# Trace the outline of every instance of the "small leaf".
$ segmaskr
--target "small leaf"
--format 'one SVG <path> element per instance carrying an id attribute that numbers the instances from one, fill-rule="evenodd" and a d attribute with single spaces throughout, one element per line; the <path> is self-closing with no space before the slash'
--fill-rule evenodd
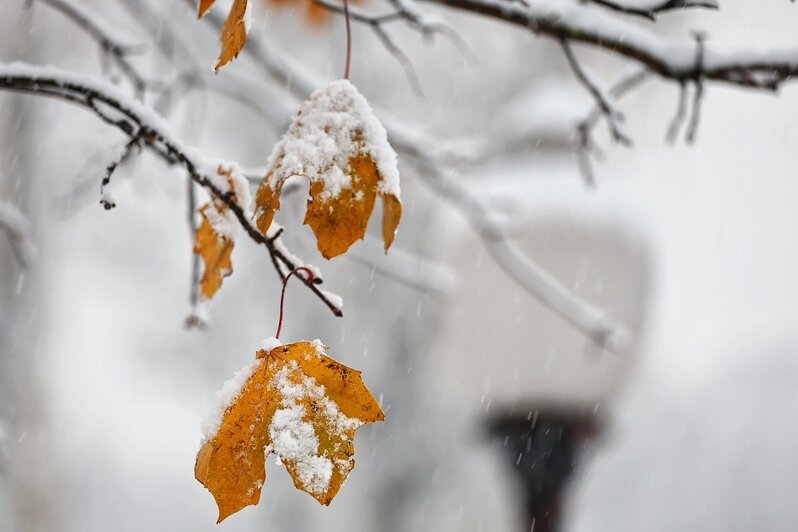
<path id="1" fill-rule="evenodd" d="M 221 37 L 222 49 L 218 62 L 215 68 L 216 72 L 223 66 L 237 57 L 243 48 L 246 42 L 250 24 L 248 8 L 248 0 L 234 0 L 231 10 L 224 24 Z"/>
<path id="2" fill-rule="evenodd" d="M 396 155 L 388 142 L 386 131 L 376 118 L 366 100 L 348 80 L 339 80 L 312 94 L 272 153 L 266 174 L 258 190 L 256 200 L 256 223 L 261 232 L 266 234 L 280 205 L 280 196 L 285 180 L 295 176 L 307 177 L 310 182 L 310 198 L 304 223 L 310 226 L 316 235 L 319 251 L 328 259 L 346 252 L 352 244 L 363 237 L 377 197 L 383 199 L 383 234 L 386 251 L 392 245 L 401 217 L 402 209 Z"/>
<path id="3" fill-rule="evenodd" d="M 206 204 L 199 210 L 202 220 L 201 224 L 196 232 L 195 239 L 194 253 L 201 255 L 204 265 L 204 271 L 200 286 L 202 300 L 209 300 L 213 298 L 221 286 L 224 278 L 232 273 L 231 255 L 235 244 L 233 240 L 219 234 L 215 231 L 208 218 L 209 209 L 215 208 L 210 204 Z"/>
<path id="4" fill-rule="evenodd" d="M 265 478 L 265 458 L 267 453 L 274 453 L 279 457 L 291 475 L 297 489 L 307 492 L 323 504 L 328 505 L 336 495 L 354 466 L 354 433 L 362 424 L 384 420 L 384 415 L 379 405 L 362 381 L 360 373 L 332 359 L 323 352 L 324 346 L 319 341 L 294 343 L 258 352 L 255 364 L 245 373 L 246 380 L 226 409 L 219 424 L 198 452 L 194 475 L 213 495 L 219 508 L 219 521 L 249 505 L 257 504 Z"/>
<path id="5" fill-rule="evenodd" d="M 234 0 L 227 18 L 223 26 L 220 39 L 221 45 L 221 50 L 219 58 L 215 68 L 217 72 L 220 68 L 236 58 L 245 46 L 251 22 L 249 11 L 249 4 L 248 0 Z M 216 0 L 200 0 L 198 11 L 198 16 L 201 18 L 212 6 Z"/>
<path id="6" fill-rule="evenodd" d="M 238 228 L 238 223 L 235 216 L 226 203 L 218 198 L 214 199 L 200 208 L 201 223 L 195 234 L 194 252 L 202 257 L 204 265 L 204 272 L 201 281 L 201 298 L 206 301 L 212 299 L 220 288 L 224 278 L 233 273 L 231 257 L 235 244 L 235 238 Z M 248 189 L 249 185 L 237 165 L 220 161 L 216 162 L 208 161 L 208 168 L 203 170 L 204 175 L 213 186 L 232 203 L 246 213 L 251 211 L 251 197 Z"/>

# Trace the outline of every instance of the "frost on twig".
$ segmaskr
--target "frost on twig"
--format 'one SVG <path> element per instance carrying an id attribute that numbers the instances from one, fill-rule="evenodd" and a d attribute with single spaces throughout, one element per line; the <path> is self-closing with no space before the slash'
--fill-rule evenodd
<path id="1" fill-rule="evenodd" d="M 501 239 L 505 236 L 503 230 L 492 231 L 485 223 L 492 219 L 486 205 L 456 179 L 450 178 L 444 169 L 452 167 L 447 161 L 460 156 L 440 147 L 446 144 L 398 118 L 381 111 L 380 118 L 387 131 L 393 147 L 419 167 L 419 177 L 442 199 L 462 213 L 470 222 L 487 247 L 493 239 Z M 530 257 L 522 264 L 515 264 L 512 277 L 531 294 L 586 335 L 597 345 L 621 348 L 626 346 L 626 342 L 614 342 L 613 338 L 626 338 L 628 329 L 626 325 L 610 318 L 601 310 L 571 292 L 550 275 L 540 276 L 541 269 Z M 284 86 L 297 98 L 303 99 L 323 83 L 276 50 L 267 47 L 257 35 L 251 35 L 243 52 L 265 74 Z M 493 258 L 501 265 L 508 265 L 515 259 L 512 255 L 492 254 Z M 216 30 L 222 22 L 208 15 L 206 19 Z M 534 265 L 535 269 L 527 269 L 527 265 Z M 549 297 L 542 297 L 545 292 Z"/>

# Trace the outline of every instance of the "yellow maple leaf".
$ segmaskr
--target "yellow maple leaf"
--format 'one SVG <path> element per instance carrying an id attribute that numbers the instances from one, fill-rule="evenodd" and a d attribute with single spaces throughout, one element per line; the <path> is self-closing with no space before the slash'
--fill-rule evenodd
<path id="1" fill-rule="evenodd" d="M 213 495 L 219 509 L 218 523 L 247 506 L 257 504 L 265 481 L 265 456 L 272 452 L 279 457 L 292 477 L 297 489 L 307 492 L 326 506 L 332 501 L 354 466 L 354 433 L 362 424 L 384 420 L 384 413 L 362 380 L 360 372 L 344 365 L 327 356 L 321 343 L 303 341 L 258 351 L 254 364 L 241 373 L 231 386 L 236 389 L 217 426 L 212 428 L 198 454 L 195 467 L 195 476 Z"/>
<path id="2" fill-rule="evenodd" d="M 320 253 L 328 259 L 346 252 L 352 244 L 363 237 L 377 197 L 383 200 L 382 232 L 386 252 L 391 245 L 401 219 L 402 210 L 396 155 L 388 142 L 386 131 L 376 118 L 366 100 L 348 80 L 338 80 L 312 94 L 303 105 L 286 133 L 276 146 L 270 158 L 267 172 L 257 192 L 255 220 L 260 231 L 266 234 L 280 205 L 280 195 L 285 181 L 294 176 L 306 177 L 310 182 L 310 197 L 304 222 L 315 232 Z"/>
<path id="3" fill-rule="evenodd" d="M 231 255 L 235 244 L 233 240 L 217 233 L 208 219 L 209 209 L 215 208 L 209 203 L 199 209 L 202 220 L 196 232 L 195 239 L 194 253 L 201 255 L 204 266 L 204 271 L 200 285 L 202 300 L 208 300 L 212 299 L 221 286 L 224 278 L 232 273 Z"/>
<path id="4" fill-rule="evenodd" d="M 249 4 L 248 0 L 234 0 L 227 18 L 224 24 L 220 38 L 221 46 L 221 52 L 215 70 L 217 71 L 222 67 L 237 57 L 245 45 L 251 22 L 249 16 Z M 200 0 L 198 15 L 201 18 L 211 7 L 215 2 L 215 0 Z"/>
<path id="5" fill-rule="evenodd" d="M 207 301 L 213 298 L 222 285 L 223 279 L 233 272 L 231 257 L 235 244 L 234 239 L 237 227 L 235 216 L 226 203 L 217 197 L 199 209 L 201 222 L 195 233 L 194 252 L 202 257 L 204 268 L 203 276 L 200 282 L 200 294 L 202 299 Z M 247 212 L 251 201 L 248 184 L 236 164 L 221 162 L 209 163 L 212 167 L 207 169 L 206 177 L 227 199 Z"/>

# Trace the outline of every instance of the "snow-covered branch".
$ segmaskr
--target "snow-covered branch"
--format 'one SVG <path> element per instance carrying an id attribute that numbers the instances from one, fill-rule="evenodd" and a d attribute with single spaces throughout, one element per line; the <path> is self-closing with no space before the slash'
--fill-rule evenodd
<path id="1" fill-rule="evenodd" d="M 678 41 L 663 38 L 648 30 L 612 14 L 600 7 L 564 0 L 537 0 L 533 2 L 509 2 L 502 0 L 422 0 L 428 3 L 445 6 L 453 9 L 503 21 L 533 31 L 536 35 L 588 45 L 605 50 L 616 56 L 623 56 L 646 67 L 663 78 L 675 81 L 694 81 L 698 79 L 760 89 L 775 90 L 784 82 L 794 79 L 798 71 L 798 49 L 757 51 L 705 45 L 701 66 L 696 61 L 696 42 Z"/>
<path id="2" fill-rule="evenodd" d="M 13 64 L 0 64 L 0 90 L 57 98 L 80 105 L 93 111 L 101 120 L 123 132 L 130 140 L 141 139 L 142 145 L 170 164 L 182 166 L 194 182 L 205 189 L 211 195 L 224 203 L 251 239 L 266 247 L 280 276 L 302 265 L 298 259 L 286 251 L 278 235 L 264 235 L 251 223 L 249 206 L 240 204 L 235 194 L 205 170 L 214 163 L 195 148 L 185 145 L 171 134 L 169 127 L 157 113 L 105 82 L 81 75 L 62 71 L 51 67 L 41 67 L 17 63 Z M 321 279 L 317 279 L 315 284 L 306 285 L 338 316 L 343 315 L 340 306 L 326 293 L 319 289 Z"/>
<path id="3" fill-rule="evenodd" d="M 718 4 L 716 0 L 641 0 L 629 2 L 623 0 L 619 1 L 609 0 L 583 0 L 623 14 L 641 17 L 654 21 L 658 15 L 666 12 L 689 8 L 718 9 Z"/>
<path id="4" fill-rule="evenodd" d="M 0 230 L 6 234 L 9 240 L 16 257 L 23 268 L 29 266 L 35 254 L 35 247 L 31 241 L 30 226 L 27 218 L 12 204 L 4 201 L 0 201 Z"/>
<path id="5" fill-rule="evenodd" d="M 480 237 L 493 258 L 518 284 L 563 318 L 585 334 L 595 343 L 621 352 L 626 344 L 629 328 L 589 302 L 580 298 L 518 249 L 500 225 L 495 223 L 492 210 L 483 200 L 446 173 L 451 154 L 441 147 L 447 143 L 431 137 L 417 128 L 383 112 L 378 112 L 394 148 L 418 166 L 420 178 L 442 199 L 461 212 Z M 301 100 L 322 84 L 292 62 L 266 46 L 257 35 L 250 35 L 244 54 L 267 75 L 284 85 Z M 212 12 L 204 18 L 218 31 L 224 22 Z"/>

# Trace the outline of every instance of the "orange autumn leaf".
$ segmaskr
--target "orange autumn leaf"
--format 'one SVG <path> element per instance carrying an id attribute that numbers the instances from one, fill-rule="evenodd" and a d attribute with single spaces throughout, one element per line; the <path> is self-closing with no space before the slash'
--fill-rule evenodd
<path id="1" fill-rule="evenodd" d="M 356 430 L 365 423 L 384 421 L 384 415 L 378 403 L 362 381 L 360 372 L 344 365 L 327 356 L 321 343 L 303 341 L 256 352 L 256 361 L 228 383 L 222 393 L 229 401 L 218 424 L 212 427 L 198 454 L 195 467 L 195 476 L 213 495 L 219 509 L 219 522 L 249 505 L 257 504 L 266 478 L 265 457 L 271 453 L 277 455 L 290 473 L 297 489 L 307 492 L 324 505 L 329 505 L 354 467 L 354 439 Z"/>
<path id="2" fill-rule="evenodd" d="M 232 273 L 231 255 L 235 244 L 232 240 L 215 232 L 208 218 L 208 209 L 212 207 L 209 203 L 199 209 L 202 220 L 195 234 L 195 240 L 194 253 L 199 254 L 202 258 L 204 265 L 204 271 L 200 286 L 202 300 L 208 300 L 212 299 L 221 286 L 224 278 Z"/>
<path id="3" fill-rule="evenodd" d="M 200 298 L 206 301 L 212 299 L 221 287 L 224 278 L 233 272 L 231 257 L 235 244 L 234 239 L 237 221 L 226 203 L 215 197 L 212 201 L 199 208 L 201 222 L 195 233 L 194 253 L 200 255 L 203 261 L 204 269 L 200 285 Z M 215 167 L 209 170 L 206 176 L 220 192 L 226 194 L 229 200 L 243 209 L 251 202 L 247 183 L 236 165 L 229 163 L 219 162 Z"/>
<path id="4" fill-rule="evenodd" d="M 220 39 L 221 45 L 221 50 L 219 58 L 215 68 L 216 71 L 237 57 L 245 45 L 251 22 L 249 16 L 249 5 L 248 0 L 234 0 L 231 8 L 223 27 Z M 200 0 L 198 15 L 200 18 L 208 11 L 215 2 L 215 0 Z"/>
<path id="5" fill-rule="evenodd" d="M 382 231 L 386 253 L 394 240 L 402 212 L 396 155 L 388 142 L 386 131 L 373 114 L 366 100 L 348 80 L 339 80 L 312 94 L 301 108 L 292 124 L 272 153 L 267 172 L 257 191 L 255 221 L 260 231 L 266 234 L 280 205 L 280 195 L 285 181 L 294 176 L 306 177 L 310 182 L 310 197 L 304 222 L 315 232 L 319 252 L 328 259 L 345 253 L 352 244 L 364 237 L 377 197 L 383 200 Z"/>

